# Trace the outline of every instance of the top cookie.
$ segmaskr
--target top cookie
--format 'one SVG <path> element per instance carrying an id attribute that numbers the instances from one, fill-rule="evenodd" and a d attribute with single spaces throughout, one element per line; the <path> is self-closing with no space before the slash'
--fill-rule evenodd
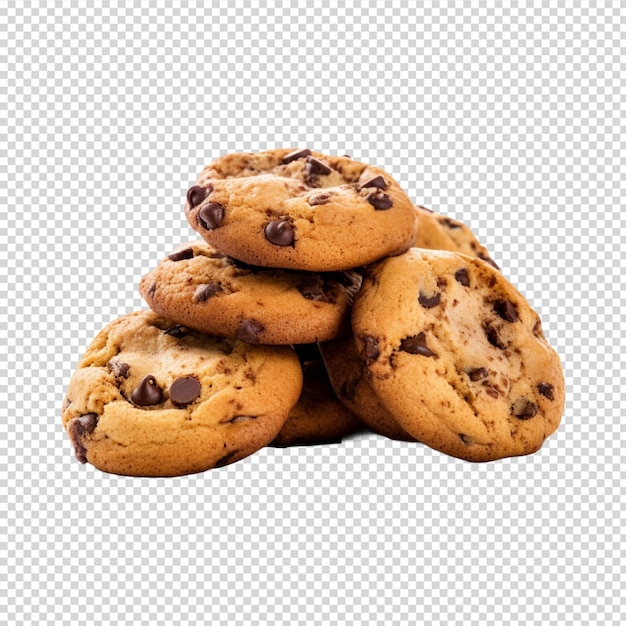
<path id="1" fill-rule="evenodd" d="M 417 225 L 414 206 L 395 180 L 380 168 L 355 161 L 346 156 L 329 156 L 306 149 L 296 151 L 280 149 L 256 153 L 231 154 L 217 159 L 202 171 L 195 186 L 188 190 L 185 213 L 190 225 L 204 239 L 223 253 L 247 263 L 261 266 L 316 271 L 344 270 L 366 265 L 383 257 L 401 254 L 414 243 Z"/>
<path id="2" fill-rule="evenodd" d="M 414 248 L 401 256 L 387 259 L 369 267 L 353 306 L 352 320 L 356 344 L 375 392 L 404 430 L 430 447 L 467 460 L 482 461 L 531 453 L 539 449 L 546 438 L 558 428 L 564 404 L 564 381 L 560 360 L 543 335 L 539 316 L 522 296 L 500 273 L 484 261 L 461 254 Z"/>
<path id="3" fill-rule="evenodd" d="M 480 243 L 469 227 L 462 222 L 434 212 L 428 208 L 417 205 L 416 209 L 418 220 L 418 232 L 414 246 L 419 248 L 435 250 L 441 250 L 461 253 L 465 255 L 482 259 L 498 269 L 497 264 L 492 260 L 486 247 Z"/>

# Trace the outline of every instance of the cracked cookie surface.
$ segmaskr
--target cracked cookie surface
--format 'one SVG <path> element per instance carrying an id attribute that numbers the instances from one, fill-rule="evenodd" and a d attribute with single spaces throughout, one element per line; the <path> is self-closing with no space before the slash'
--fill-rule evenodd
<path id="1" fill-rule="evenodd" d="M 558 427 L 564 405 L 564 379 L 559 357 L 544 337 L 539 316 L 517 290 L 494 268 L 483 260 L 456 253 L 413 249 L 400 256 L 369 266 L 353 307 L 352 321 L 358 350 L 376 394 L 405 430 L 418 440 L 442 452 L 471 461 L 485 461 L 535 452 Z"/>
<path id="2" fill-rule="evenodd" d="M 214 338 L 161 317 L 150 311 L 139 311 L 125 315 L 110 323 L 95 337 L 72 376 L 62 408 L 62 422 L 73 444 L 77 458 L 107 472 L 126 475 L 151 476 L 172 476 L 192 473 L 232 463 L 245 457 L 271 442 L 281 429 L 301 391 L 302 370 L 295 352 L 287 346 L 252 346 L 240 341 Z"/>
<path id="3" fill-rule="evenodd" d="M 417 222 L 414 206 L 395 180 L 380 168 L 355 161 L 346 156 L 330 156 L 308 150 L 281 149 L 255 153 L 230 154 L 217 159 L 202 171 L 195 185 L 186 194 L 185 215 L 190 225 L 202 238 L 225 254 L 253 265 L 315 271 L 329 271 L 349 269 L 365 265 L 387 256 L 401 254 L 415 241 Z"/>
<path id="4" fill-rule="evenodd" d="M 188 326 L 208 333 L 256 344 L 301 344 L 327 340 L 349 331 L 349 309 L 362 280 L 359 273 L 352 271 L 315 273 L 256 267 L 239 262 L 219 252 L 202 240 L 182 244 L 160 262 L 158 266 L 143 277 L 139 286 L 139 291 L 152 310 Z"/>

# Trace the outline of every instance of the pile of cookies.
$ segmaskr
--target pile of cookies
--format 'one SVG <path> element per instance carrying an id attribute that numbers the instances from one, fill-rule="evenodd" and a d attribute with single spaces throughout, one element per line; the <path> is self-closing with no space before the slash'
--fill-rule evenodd
<path id="1" fill-rule="evenodd" d="M 126 475 L 171 476 L 203 471 L 235 462 L 268 445 L 281 446 L 335 442 L 364 428 L 389 438 L 422 443 L 444 453 L 473 462 L 534 453 L 558 427 L 564 405 L 564 379 L 559 358 L 544 337 L 539 316 L 504 276 L 465 224 L 413 204 L 395 180 L 382 169 L 342 156 L 330 156 L 308 150 L 280 150 L 222 156 L 206 167 L 186 194 L 185 217 L 201 239 L 181 244 L 140 280 L 139 291 L 151 309 L 125 315 L 107 325 L 94 339 L 71 379 L 61 415 L 78 459 L 104 471 Z"/>

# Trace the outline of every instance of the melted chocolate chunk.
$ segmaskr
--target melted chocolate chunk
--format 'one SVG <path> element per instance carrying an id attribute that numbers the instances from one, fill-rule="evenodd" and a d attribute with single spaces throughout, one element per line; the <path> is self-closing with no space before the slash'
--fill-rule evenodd
<path id="1" fill-rule="evenodd" d="M 293 227 L 288 220 L 280 219 L 278 220 L 273 220 L 266 226 L 264 231 L 266 239 L 272 244 L 280 246 L 288 246 L 293 245 L 295 237 L 295 232 Z"/>
<path id="2" fill-rule="evenodd" d="M 490 344 L 500 349 L 505 349 L 506 347 L 505 343 L 499 338 L 498 330 L 494 327 L 488 324 L 485 325 L 485 330 L 487 338 Z"/>
<path id="3" fill-rule="evenodd" d="M 425 308 L 432 308 L 440 304 L 441 293 L 437 293 L 432 296 L 428 296 L 420 291 L 418 299 L 419 303 Z"/>
<path id="4" fill-rule="evenodd" d="M 156 381 L 153 375 L 146 375 L 135 390 L 131 393 L 131 399 L 137 406 L 150 406 L 158 404 L 162 402 L 163 394 Z"/>
<path id="5" fill-rule="evenodd" d="M 250 344 L 259 344 L 259 334 L 264 330 L 264 326 L 256 320 L 244 320 L 239 326 L 236 338 Z"/>
<path id="6" fill-rule="evenodd" d="M 222 204 L 211 202 L 200 210 L 198 217 L 198 221 L 202 227 L 208 230 L 212 230 L 221 226 L 223 222 L 225 213 L 225 209 Z"/>
<path id="7" fill-rule="evenodd" d="M 467 268 L 461 268 L 455 272 L 454 278 L 463 286 L 468 287 L 470 284 L 469 274 Z"/>
<path id="8" fill-rule="evenodd" d="M 476 381 L 488 377 L 489 371 L 485 368 L 479 368 L 470 370 L 468 374 L 471 381 Z"/>
<path id="9" fill-rule="evenodd" d="M 388 186 L 383 177 L 379 175 L 363 183 L 359 186 L 359 190 L 366 188 L 374 187 L 382 190 L 386 190 Z"/>
<path id="10" fill-rule="evenodd" d="M 379 348 L 378 341 L 375 337 L 371 336 L 366 336 L 362 338 L 364 345 L 362 350 L 361 355 L 364 360 L 369 363 L 376 361 L 379 356 Z"/>
<path id="11" fill-rule="evenodd" d="M 183 407 L 191 403 L 200 396 L 201 388 L 200 382 L 193 376 L 180 377 L 172 383 L 169 392 L 170 397 L 173 403 L 178 407 Z"/>
<path id="12" fill-rule="evenodd" d="M 182 338 L 189 335 L 189 331 L 186 327 L 182 326 L 174 326 L 164 330 L 165 334 L 172 336 L 178 339 Z"/>
<path id="13" fill-rule="evenodd" d="M 499 266 L 487 255 L 482 252 L 478 254 L 478 258 L 486 262 L 495 268 L 495 269 L 500 270 Z"/>
<path id="14" fill-rule="evenodd" d="M 96 428 L 98 421 L 98 415 L 95 413 L 89 413 L 72 419 L 66 424 L 66 429 L 73 445 L 76 458 L 84 465 L 87 461 L 86 455 L 87 450 L 84 444 L 84 437 L 92 433 Z"/>
<path id="15" fill-rule="evenodd" d="M 482 384 L 485 388 L 485 392 L 489 395 L 494 398 L 498 398 L 499 397 L 499 393 L 497 389 L 489 384 L 486 380 Z"/>
<path id="16" fill-rule="evenodd" d="M 324 176 L 331 173 L 331 168 L 321 161 L 311 156 L 307 156 L 304 172 L 305 182 L 310 186 L 316 186 L 318 181 L 319 176 Z"/>
<path id="17" fill-rule="evenodd" d="M 204 285 L 199 285 L 196 289 L 193 296 L 193 301 L 196 302 L 201 303 L 206 301 L 210 298 L 223 291 L 220 284 L 215 284 L 212 283 Z"/>
<path id="18" fill-rule="evenodd" d="M 449 229 L 451 230 L 464 228 L 463 227 L 463 225 L 447 217 L 442 217 L 438 219 L 438 221 Z"/>
<path id="19" fill-rule="evenodd" d="M 511 302 L 507 300 L 499 300 L 494 303 L 494 310 L 499 316 L 507 321 L 512 322 L 517 321 L 519 317 L 516 306 Z"/>
<path id="20" fill-rule="evenodd" d="M 202 203 L 213 191 L 212 187 L 193 186 L 187 192 L 186 199 L 190 209 Z"/>
<path id="21" fill-rule="evenodd" d="M 176 251 L 168 255 L 169 260 L 176 262 L 179 261 L 193 258 L 194 254 L 193 249 L 188 247 L 178 251 Z"/>
<path id="22" fill-rule="evenodd" d="M 234 457 L 240 453 L 240 451 L 234 451 L 227 454 L 218 460 L 215 464 L 214 468 L 219 468 L 225 466 L 229 464 L 233 461 Z"/>
<path id="23" fill-rule="evenodd" d="M 117 378 L 127 378 L 130 370 L 130 365 L 124 362 L 117 360 L 110 360 L 107 365 L 107 370 Z"/>
<path id="24" fill-rule="evenodd" d="M 529 419 L 535 416 L 538 410 L 536 404 L 529 400 L 525 398 L 519 398 L 512 406 L 512 414 L 516 417 L 520 419 L 525 420 Z"/>
<path id="25" fill-rule="evenodd" d="M 554 385 L 547 383 L 539 383 L 537 386 L 539 393 L 551 401 L 554 400 Z"/>
<path id="26" fill-rule="evenodd" d="M 377 191 L 367 196 L 367 201 L 377 210 L 385 210 L 389 209 L 393 206 L 393 202 L 390 197 L 381 190 L 377 190 Z"/>
<path id="27" fill-rule="evenodd" d="M 417 335 L 403 339 L 400 345 L 400 350 L 404 351 L 411 354 L 417 354 L 429 357 L 439 358 L 438 355 L 427 346 L 425 333 L 423 331 Z"/>
<path id="28" fill-rule="evenodd" d="M 327 299 L 323 289 L 323 280 L 317 276 L 312 276 L 305 279 L 303 283 L 298 287 L 298 291 L 302 294 L 303 297 L 309 300 L 322 301 L 327 301 Z"/>
<path id="29" fill-rule="evenodd" d="M 284 157 L 283 156 L 282 163 L 287 164 L 293 161 L 310 156 L 312 151 L 309 149 L 301 149 L 303 150 L 298 150 L 290 153 Z"/>

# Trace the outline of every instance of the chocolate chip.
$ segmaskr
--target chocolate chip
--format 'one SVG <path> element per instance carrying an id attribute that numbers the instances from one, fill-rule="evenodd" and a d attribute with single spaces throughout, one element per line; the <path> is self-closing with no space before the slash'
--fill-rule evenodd
<path id="1" fill-rule="evenodd" d="M 157 283 L 155 282 L 153 282 L 149 288 L 147 294 L 148 297 L 154 297 L 157 287 Z"/>
<path id="2" fill-rule="evenodd" d="M 519 398 L 512 406 L 512 414 L 516 417 L 523 420 L 529 419 L 535 416 L 538 410 L 536 404 L 525 398 Z"/>
<path id="3" fill-rule="evenodd" d="M 490 344 L 500 349 L 505 349 L 506 347 L 505 343 L 499 338 L 498 330 L 494 327 L 488 324 L 486 324 L 484 328 L 487 336 L 487 338 Z"/>
<path id="4" fill-rule="evenodd" d="M 476 381 L 488 377 L 489 371 L 485 368 L 479 368 L 470 370 L 468 374 L 471 381 Z"/>
<path id="5" fill-rule="evenodd" d="M 460 229 L 464 226 L 460 223 L 447 217 L 442 217 L 438 219 L 438 221 L 449 229 L 451 230 L 456 229 Z"/>
<path id="6" fill-rule="evenodd" d="M 441 293 L 437 293 L 432 296 L 428 296 L 420 291 L 418 299 L 419 303 L 425 308 L 432 308 L 440 304 Z"/>
<path id="7" fill-rule="evenodd" d="M 236 337 L 237 339 L 250 344 L 259 344 L 259 334 L 264 330 L 264 326 L 256 320 L 244 320 L 239 326 Z"/>
<path id="8" fill-rule="evenodd" d="M 486 262 L 495 268 L 495 269 L 500 270 L 499 266 L 487 255 L 482 252 L 478 254 L 478 258 Z"/>
<path id="9" fill-rule="evenodd" d="M 191 403 L 200 396 L 201 388 L 200 382 L 193 376 L 180 377 L 172 383 L 169 392 L 170 397 L 173 403 L 178 407 L 183 407 Z"/>
<path id="10" fill-rule="evenodd" d="M 378 341 L 374 336 L 363 336 L 362 340 L 364 344 L 361 354 L 362 358 L 368 363 L 371 363 L 376 360 L 379 356 L 379 348 Z"/>
<path id="11" fill-rule="evenodd" d="M 84 436 L 93 433 L 98 423 L 98 415 L 95 413 L 89 413 L 72 419 L 67 423 L 66 428 L 73 445 L 76 458 L 84 465 L 87 461 L 86 454 L 87 450 L 84 444 Z"/>
<path id="12" fill-rule="evenodd" d="M 359 190 L 366 188 L 374 187 L 382 190 L 386 190 L 388 186 L 383 177 L 379 175 L 363 183 L 359 186 Z"/>
<path id="13" fill-rule="evenodd" d="M 537 386 L 539 393 L 545 397 L 550 400 L 554 400 L 554 385 L 547 383 L 539 383 Z"/>
<path id="14" fill-rule="evenodd" d="M 225 210 L 222 204 L 211 202 L 200 210 L 198 216 L 198 220 L 203 228 L 210 230 L 215 229 L 221 226 L 224 218 Z"/>
<path id="15" fill-rule="evenodd" d="M 233 462 L 234 457 L 240 453 L 240 451 L 234 451 L 227 454 L 221 458 L 216 462 L 214 467 L 217 468 L 225 466 L 232 462 Z"/>
<path id="16" fill-rule="evenodd" d="M 507 300 L 499 300 L 494 303 L 494 311 L 502 318 L 510 322 L 514 322 L 518 320 L 519 316 L 515 305 L 511 302 Z"/>
<path id="17" fill-rule="evenodd" d="M 400 350 L 404 351 L 411 354 L 417 354 L 425 356 L 438 358 L 438 355 L 429 348 L 426 344 L 426 337 L 424 332 L 422 332 L 417 335 L 403 339 L 400 345 Z"/>
<path id="18" fill-rule="evenodd" d="M 482 383 L 485 388 L 485 392 L 492 397 L 497 398 L 499 397 L 499 393 L 497 389 L 489 384 L 487 381 L 485 381 Z"/>
<path id="19" fill-rule="evenodd" d="M 468 287 L 470 284 L 469 274 L 467 268 L 461 268 L 455 272 L 455 278 L 458 282 L 464 286 Z"/>
<path id="20" fill-rule="evenodd" d="M 341 155 L 346 158 L 352 159 L 351 155 L 347 154 L 343 154 L 345 155 Z"/>
<path id="21" fill-rule="evenodd" d="M 176 262 L 179 261 L 193 258 L 194 254 L 193 249 L 188 247 L 178 251 L 176 251 L 168 255 L 169 260 Z"/>
<path id="22" fill-rule="evenodd" d="M 213 191 L 212 187 L 193 186 L 187 192 L 186 199 L 190 209 L 202 203 Z"/>
<path id="23" fill-rule="evenodd" d="M 282 219 L 274 220 L 267 224 L 264 231 L 266 239 L 272 244 L 280 246 L 286 246 L 293 245 L 295 234 L 294 228 L 289 221 Z"/>
<path id="24" fill-rule="evenodd" d="M 298 290 L 305 299 L 319 301 L 326 301 L 327 299 L 323 289 L 323 280 L 317 276 L 312 276 L 307 278 L 298 286 Z"/>
<path id="25" fill-rule="evenodd" d="M 193 301 L 196 302 L 201 303 L 206 301 L 210 298 L 223 291 L 220 284 L 216 284 L 210 283 L 211 284 L 200 285 L 197 287 L 193 295 Z"/>
<path id="26" fill-rule="evenodd" d="M 312 156 L 308 156 L 305 163 L 304 171 L 305 179 L 312 179 L 315 183 L 318 177 L 327 175 L 331 173 L 332 169 L 327 165 L 321 161 Z"/>
<path id="27" fill-rule="evenodd" d="M 315 206 L 327 204 L 329 202 L 332 195 L 331 193 L 319 193 L 315 195 L 308 198 L 308 204 L 311 206 Z"/>
<path id="28" fill-rule="evenodd" d="M 164 330 L 165 334 L 172 336 L 178 339 L 182 338 L 189 335 L 189 331 L 186 327 L 182 326 L 174 326 Z"/>
<path id="29" fill-rule="evenodd" d="M 131 399 L 137 406 L 150 406 L 158 404 L 162 401 L 163 395 L 161 390 L 158 386 L 153 375 L 146 375 L 135 390 L 131 393 Z"/>
<path id="30" fill-rule="evenodd" d="M 389 209 L 393 206 L 393 202 L 389 196 L 381 191 L 380 189 L 375 192 L 367 196 L 367 201 L 377 210 L 385 210 Z"/>
<path id="31" fill-rule="evenodd" d="M 290 153 L 284 157 L 283 156 L 282 163 L 287 164 L 293 161 L 310 156 L 312 151 L 309 149 L 303 149 L 296 151 Z"/>
<path id="32" fill-rule="evenodd" d="M 130 365 L 124 362 L 117 360 L 110 360 L 107 365 L 107 370 L 117 378 L 127 378 L 130 370 Z"/>

